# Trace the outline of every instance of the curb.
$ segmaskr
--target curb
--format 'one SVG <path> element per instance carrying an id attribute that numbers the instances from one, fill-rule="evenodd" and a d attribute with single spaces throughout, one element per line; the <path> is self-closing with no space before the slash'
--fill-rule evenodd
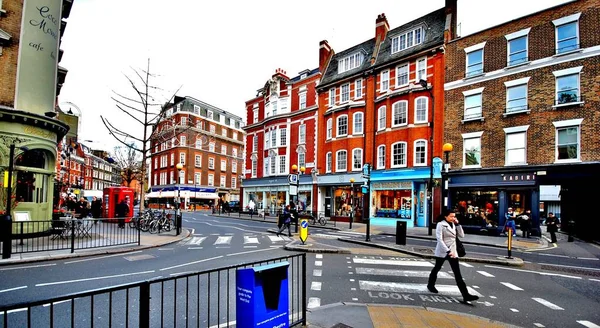
<path id="1" fill-rule="evenodd" d="M 359 240 L 352 239 L 348 238 L 341 237 L 337 239 L 340 241 L 363 245 L 395 251 L 406 254 L 428 259 L 432 259 L 436 257 L 431 254 L 426 254 L 419 252 L 409 250 L 381 244 Z M 502 257 L 498 257 L 497 259 L 491 259 L 475 258 L 466 256 L 460 259 L 466 262 L 471 262 L 493 264 L 503 265 L 510 266 L 524 266 L 524 262 L 521 258 L 506 259 L 502 259 Z"/>
<path id="2" fill-rule="evenodd" d="M 106 249 L 81 253 L 74 252 L 76 253 L 63 254 L 54 256 L 50 255 L 46 256 L 34 257 L 23 259 L 8 259 L 0 261 L 0 266 L 4 266 L 25 263 L 43 262 L 47 261 L 67 259 L 101 255 L 125 253 L 153 248 L 171 244 L 178 242 L 190 236 L 192 232 L 186 228 L 187 234 L 182 234 L 176 239 L 164 243 L 148 245 L 121 247 L 116 246 L 112 249 Z"/>
<path id="3" fill-rule="evenodd" d="M 308 244 L 303 244 L 298 240 L 293 240 L 287 244 L 283 247 L 285 250 L 302 252 L 313 253 L 328 253 L 347 254 L 351 254 L 351 251 L 349 249 L 341 248 L 323 248 L 325 247 L 320 248 L 312 247 L 313 244 L 319 244 L 315 242 Z M 273 229 L 267 229 L 267 232 L 274 233 L 278 233 Z"/>
<path id="4" fill-rule="evenodd" d="M 480 246 L 494 247 L 495 248 L 506 249 L 506 246 L 502 246 L 494 244 L 483 243 L 479 242 L 473 242 L 467 241 L 460 239 L 463 244 L 475 245 Z M 407 233 L 406 237 L 409 238 L 425 240 L 436 240 L 436 238 L 427 236 L 409 235 Z M 544 249 L 548 248 L 548 243 L 546 243 L 542 242 L 540 248 L 537 249 Z M 526 248 L 515 246 L 513 244 L 512 248 L 524 251 L 529 249 Z M 393 236 L 395 236 L 395 234 L 387 233 L 382 233 L 382 235 Z M 539 241 L 540 240 L 541 240 L 545 237 L 540 237 Z"/>

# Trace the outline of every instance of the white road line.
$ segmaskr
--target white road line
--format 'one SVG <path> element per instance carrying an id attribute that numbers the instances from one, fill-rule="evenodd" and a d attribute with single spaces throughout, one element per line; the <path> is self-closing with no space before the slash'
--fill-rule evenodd
<path id="1" fill-rule="evenodd" d="M 186 244 L 193 245 L 199 245 L 208 237 L 204 236 L 201 236 L 203 237 L 194 237 Z"/>
<path id="2" fill-rule="evenodd" d="M 600 282 L 600 280 L 598 279 L 589 278 L 590 281 L 593 281 Z"/>
<path id="3" fill-rule="evenodd" d="M 263 249 L 248 251 L 235 253 L 225 255 L 227 256 L 233 256 L 245 254 L 259 252 L 272 250 L 268 248 L 269 249 Z"/>
<path id="4" fill-rule="evenodd" d="M 14 267 L 0 268 L 0 271 L 5 271 L 14 270 L 25 269 L 42 267 L 51 266 L 55 266 L 56 264 L 54 263 L 52 264 L 44 264 L 38 265 L 24 266 Z"/>
<path id="5" fill-rule="evenodd" d="M 174 249 L 172 248 L 158 248 L 158 251 L 171 251 Z"/>
<path id="6" fill-rule="evenodd" d="M 538 263 L 541 265 L 546 265 L 562 267 L 579 269 L 592 270 L 596 271 L 600 271 L 600 268 L 583 267 L 579 266 L 575 266 L 561 265 L 545 263 Z"/>
<path id="7" fill-rule="evenodd" d="M 357 274 L 374 275 L 396 276 L 401 277 L 428 277 L 430 273 L 429 271 L 404 270 L 385 269 L 357 267 L 355 270 Z M 452 279 L 455 277 L 444 272 L 438 272 L 438 278 L 448 279 Z"/>
<path id="8" fill-rule="evenodd" d="M 407 266 L 430 267 L 435 266 L 431 263 L 426 261 L 400 260 L 384 260 L 357 258 L 353 258 L 353 263 L 364 264 L 377 264 L 390 265 Z"/>
<path id="9" fill-rule="evenodd" d="M 499 282 L 503 285 L 513 290 L 518 291 L 523 291 L 523 289 L 510 283 L 506 282 Z"/>
<path id="10" fill-rule="evenodd" d="M 245 236 L 244 237 L 244 244 L 258 244 L 259 242 L 257 237 Z"/>
<path id="11" fill-rule="evenodd" d="M 274 236 L 270 235 L 266 237 L 268 237 L 271 241 L 271 242 L 275 242 L 284 241 L 283 237 L 278 236 Z"/>
<path id="12" fill-rule="evenodd" d="M 103 256 L 90 258 L 83 259 L 65 262 L 63 263 L 65 264 L 69 264 L 81 262 L 89 261 L 107 258 L 121 256 L 125 255 L 121 253 L 122 254 L 116 254 Z M 140 253 L 143 251 L 135 251 L 133 252 L 128 252 L 127 255 L 131 254 Z"/>
<path id="13" fill-rule="evenodd" d="M 320 282 L 312 282 L 311 285 L 311 290 L 320 291 L 322 286 L 322 283 Z"/>
<path id="14" fill-rule="evenodd" d="M 582 279 L 581 277 L 573 276 L 568 275 L 551 273 L 545 272 L 541 272 L 529 270 L 511 268 L 498 266 L 490 265 L 485 265 L 485 267 L 500 269 L 513 271 L 530 273 L 542 275 L 547 276 L 554 276 L 567 278 L 578 279 Z"/>
<path id="15" fill-rule="evenodd" d="M 540 298 L 532 298 L 533 300 L 554 310 L 564 310 L 563 308 L 548 301 L 544 299 Z"/>
<path id="16" fill-rule="evenodd" d="M 565 258 L 569 258 L 571 257 L 566 255 L 550 254 L 541 253 L 537 255 L 545 256 L 554 257 Z"/>
<path id="17" fill-rule="evenodd" d="M 520 311 L 518 309 L 510 308 L 511 311 L 516 313 Z"/>
<path id="18" fill-rule="evenodd" d="M 213 245 L 219 245 L 230 244 L 232 239 L 232 236 L 219 236 Z"/>
<path id="19" fill-rule="evenodd" d="M 374 281 L 367 281 L 359 280 L 359 286 L 361 290 L 372 291 L 397 292 L 398 293 L 423 293 L 430 294 L 425 284 L 409 283 L 382 282 Z M 461 296 L 461 293 L 456 285 L 435 285 L 441 295 Z M 480 296 L 484 296 L 472 288 L 467 287 L 470 294 Z"/>
<path id="20" fill-rule="evenodd" d="M 222 256 L 216 256 L 218 257 L 209 258 L 196 261 L 182 264 L 165 268 L 158 269 L 160 270 L 158 271 L 163 271 L 181 267 L 189 265 L 191 265 L 208 261 L 213 260 L 224 257 Z"/>
<path id="21" fill-rule="evenodd" d="M 586 327 L 591 328 L 600 328 L 600 326 L 593 323 L 589 321 L 585 320 L 578 320 L 576 322 Z"/>
<path id="22" fill-rule="evenodd" d="M 62 300 L 64 301 L 53 302 L 52 305 L 56 305 L 69 302 L 72 300 Z M 43 307 L 48 307 L 52 304 L 49 303 L 45 303 L 47 304 L 43 304 Z"/>
<path id="23" fill-rule="evenodd" d="M 478 271 L 476 272 L 486 277 L 495 277 L 495 276 L 485 271 Z"/>
<path id="24" fill-rule="evenodd" d="M 582 257 L 578 257 L 575 259 L 582 260 L 590 260 L 599 261 L 600 259 L 596 258 L 588 258 Z"/>
<path id="25" fill-rule="evenodd" d="M 321 254 L 316 254 L 316 258 L 318 259 L 322 259 L 323 257 L 323 255 Z"/>
<path id="26" fill-rule="evenodd" d="M 460 264 L 461 265 L 465 267 L 469 267 L 469 268 L 473 267 L 473 265 L 463 262 L 459 262 Z"/>
<path id="27" fill-rule="evenodd" d="M 194 250 L 203 249 L 203 247 L 188 247 L 189 250 Z"/>
<path id="28" fill-rule="evenodd" d="M 322 270 L 316 269 L 314 269 L 313 272 L 313 276 L 320 277 L 322 276 Z"/>
<path id="29" fill-rule="evenodd" d="M 315 261 L 315 266 L 322 266 L 322 261 Z"/>
<path id="30" fill-rule="evenodd" d="M 308 301 L 307 308 L 310 309 L 314 308 L 319 307 L 321 302 L 320 298 L 312 297 L 310 297 Z"/>
<path id="31" fill-rule="evenodd" d="M 358 298 L 352 298 L 353 301 L 358 301 Z"/>
<path id="32" fill-rule="evenodd" d="M 251 245 L 247 246 L 243 246 L 243 248 L 256 248 L 259 246 L 254 245 Z"/>
<path id="33" fill-rule="evenodd" d="M 539 323 L 533 323 L 534 326 L 540 328 L 544 328 L 545 326 L 543 324 Z"/>
<path id="34" fill-rule="evenodd" d="M 23 289 L 28 287 L 26 286 L 19 286 L 21 287 L 16 287 L 3 290 L 0 290 L 0 293 L 8 292 L 11 291 Z"/>
<path id="35" fill-rule="evenodd" d="M 129 276 L 146 274 L 153 273 L 156 271 L 154 270 L 150 270 L 152 271 L 147 271 L 130 273 L 115 275 L 104 276 L 88 278 L 70 280 L 54 282 L 37 284 L 34 286 L 38 287 L 56 285 L 72 283 L 77 282 L 91 281 L 96 280 L 108 279 L 112 278 Z"/>

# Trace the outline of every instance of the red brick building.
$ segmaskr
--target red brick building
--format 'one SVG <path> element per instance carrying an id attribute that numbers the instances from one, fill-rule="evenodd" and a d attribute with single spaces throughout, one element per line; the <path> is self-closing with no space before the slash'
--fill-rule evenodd
<path id="1" fill-rule="evenodd" d="M 296 164 L 299 170 L 304 167 L 304 174 L 300 176 L 299 189 L 297 197 L 298 205 L 305 209 L 313 210 L 314 178 L 314 171 L 317 153 L 316 143 L 317 101 L 316 86 L 321 75 L 319 69 L 305 70 L 290 79 L 284 70 L 278 69 L 258 92 L 255 98 L 246 102 L 247 124 L 244 128 L 246 135 L 246 150 L 245 157 L 246 169 L 243 184 L 243 205 L 247 206 L 251 199 L 259 211 L 272 214 L 294 199 L 290 194 L 288 175 L 295 172 L 291 168 Z"/>
<path id="2" fill-rule="evenodd" d="M 439 177 L 439 171 L 432 172 L 432 158 L 441 156 L 443 119 L 444 35 L 455 30 L 456 1 L 448 1 L 447 6 L 391 30 L 383 13 L 376 18 L 375 37 L 336 54 L 326 40 L 321 42 L 319 58 L 323 76 L 317 90 L 319 99 L 318 132 L 318 209 L 328 216 L 348 219 L 353 208 L 354 220 L 370 217 L 380 224 L 395 224 L 395 220 L 403 220 L 410 226 L 426 226 L 431 207 L 427 197 L 430 180 Z M 369 182 L 363 178 L 363 168 L 370 165 L 370 194 L 363 198 L 360 186 Z M 434 197 L 439 211 L 439 191 L 437 187 Z"/>
<path id="3" fill-rule="evenodd" d="M 477 215 L 479 210 L 487 209 L 493 213 L 487 217 L 502 229 L 508 207 L 512 207 L 518 214 L 531 208 L 536 230 L 541 218 L 554 211 L 561 219 L 564 227 L 569 220 L 575 220 L 579 231 L 597 231 L 598 223 L 590 213 L 589 205 L 599 198 L 597 187 L 600 168 L 600 117 L 597 112 L 600 105 L 600 35 L 598 31 L 600 19 L 600 2 L 582 0 L 565 3 L 452 41 L 446 45 L 445 122 L 445 140 L 455 145 L 451 159 L 450 184 L 450 205 L 464 212 L 463 224 L 478 226 L 482 221 Z"/>
<path id="4" fill-rule="evenodd" d="M 239 200 L 240 176 L 242 178 L 244 134 L 242 127 L 242 118 L 211 105 L 191 97 L 175 97 L 173 105 L 167 113 L 165 118 L 157 125 L 151 147 L 151 191 L 148 197 L 150 203 L 172 204 L 179 191 L 185 205 L 213 205 L 218 198 L 224 201 Z M 184 166 L 179 172 L 176 166 L 179 162 Z"/>

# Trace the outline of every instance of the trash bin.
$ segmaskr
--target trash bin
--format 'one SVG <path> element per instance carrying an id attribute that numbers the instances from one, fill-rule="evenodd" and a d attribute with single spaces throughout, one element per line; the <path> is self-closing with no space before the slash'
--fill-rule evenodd
<path id="1" fill-rule="evenodd" d="M 407 223 L 404 221 L 397 221 L 396 228 L 396 244 L 399 245 L 406 245 L 406 237 Z"/>

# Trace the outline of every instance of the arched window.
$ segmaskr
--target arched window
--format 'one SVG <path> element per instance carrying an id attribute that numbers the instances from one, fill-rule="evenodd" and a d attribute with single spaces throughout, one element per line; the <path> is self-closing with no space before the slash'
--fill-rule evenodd
<path id="1" fill-rule="evenodd" d="M 26 202 L 43 203 L 47 202 L 48 184 L 49 175 L 27 170 L 27 171 L 16 170 L 16 181 L 15 198 L 17 202 Z M 15 166 L 39 169 L 47 169 L 48 165 L 48 160 L 46 152 L 39 149 L 33 149 L 26 151 L 15 159 Z M 13 184 L 15 180 L 15 175 L 13 175 Z"/>

